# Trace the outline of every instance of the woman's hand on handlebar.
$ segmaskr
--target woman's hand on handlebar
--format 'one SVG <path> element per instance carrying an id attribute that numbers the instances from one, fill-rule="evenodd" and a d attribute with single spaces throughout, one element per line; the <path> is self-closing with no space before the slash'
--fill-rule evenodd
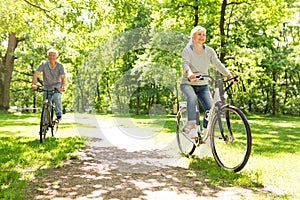
<path id="1" fill-rule="evenodd" d="M 232 79 L 233 83 L 238 83 L 238 76 L 232 76 L 230 73 L 227 77 L 227 79 Z"/>
<path id="2" fill-rule="evenodd" d="M 197 79 L 195 74 L 192 74 L 188 76 L 188 80 L 191 82 L 195 82 L 199 79 Z"/>

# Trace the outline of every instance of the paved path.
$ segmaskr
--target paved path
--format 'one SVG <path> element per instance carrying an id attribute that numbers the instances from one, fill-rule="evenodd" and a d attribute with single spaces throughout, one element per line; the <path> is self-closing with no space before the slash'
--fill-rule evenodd
<path id="1" fill-rule="evenodd" d="M 95 140 L 89 144 L 90 152 L 94 153 L 97 158 L 107 162 L 114 162 L 110 164 L 116 167 L 119 166 L 115 164 L 116 160 L 115 156 L 120 156 L 120 160 L 125 164 L 120 166 L 129 165 L 136 165 L 140 164 L 145 165 L 145 170 L 152 169 L 158 167 L 173 166 L 187 168 L 188 166 L 188 160 L 180 155 L 176 140 L 176 134 L 166 134 L 160 133 L 158 128 L 145 128 L 137 127 L 130 119 L 116 118 L 112 118 L 106 119 L 102 117 L 100 120 L 96 115 L 79 114 L 74 114 L 74 117 L 69 119 L 81 124 L 89 125 L 89 127 L 83 127 L 80 125 L 76 127 L 78 134 L 82 136 L 87 136 Z M 207 155 L 210 151 L 207 146 L 203 146 L 195 151 L 200 155 Z M 110 155 L 111 160 L 104 155 L 103 152 Z"/>
<path id="2" fill-rule="evenodd" d="M 170 134 L 168 138 L 160 134 L 159 130 L 135 127 L 128 119 L 99 119 L 97 115 L 75 114 L 71 117 L 64 118 L 65 122 L 77 122 L 78 126 L 73 127 L 80 136 L 87 136 L 92 139 L 87 148 L 81 152 L 81 157 L 77 160 L 72 160 L 62 168 L 52 168 L 44 170 L 46 175 L 35 180 L 34 199 L 49 199 L 53 200 L 72 199 L 143 199 L 147 200 L 162 199 L 182 200 L 199 199 L 250 199 L 262 193 L 268 193 L 268 191 L 246 188 L 224 187 L 215 186 L 211 184 L 197 172 L 188 168 L 188 161 L 179 155 L 175 138 L 175 134 Z"/>

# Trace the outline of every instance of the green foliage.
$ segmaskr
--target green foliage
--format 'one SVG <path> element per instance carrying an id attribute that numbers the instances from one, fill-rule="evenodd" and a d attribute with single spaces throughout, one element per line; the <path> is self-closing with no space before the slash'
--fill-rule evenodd
<path id="1" fill-rule="evenodd" d="M 125 101 L 132 110 L 140 109 L 147 112 L 155 95 L 155 103 L 163 105 L 167 111 L 182 98 L 178 84 L 181 74 L 181 51 L 186 43 L 193 25 L 201 25 L 207 28 L 207 45 L 214 47 L 221 55 L 221 59 L 231 72 L 240 76 L 240 84 L 229 93 L 229 101 L 249 112 L 276 113 L 299 115 L 299 90 L 300 86 L 299 61 L 299 2 L 292 0 L 244 1 L 229 2 L 212 0 L 205 1 L 167 0 L 144 1 L 136 0 L 104 0 L 52 1 L 48 2 L 40 1 L 11 0 L 7 1 L 0 0 L 3 5 L 0 9 L 1 18 L 0 37 L 0 56 L 2 60 L 6 50 L 7 36 L 8 32 L 16 32 L 18 37 L 25 40 L 17 47 L 15 54 L 15 61 L 11 84 L 11 105 L 17 105 L 39 107 L 40 103 L 34 93 L 29 90 L 33 72 L 41 61 L 45 59 L 45 54 L 48 48 L 53 47 L 58 49 L 60 54 L 60 60 L 66 67 L 68 74 L 68 87 L 63 96 L 63 107 L 73 108 L 77 110 L 85 110 L 85 106 L 92 106 L 103 112 L 111 112 L 115 102 L 115 97 L 119 101 L 122 97 L 114 96 L 114 89 L 131 73 L 131 79 L 139 79 L 143 85 L 156 82 L 154 87 L 141 87 L 131 100 Z M 140 101 L 137 105 L 136 97 L 140 97 Z M 225 12 L 221 13 L 222 4 Z"/>

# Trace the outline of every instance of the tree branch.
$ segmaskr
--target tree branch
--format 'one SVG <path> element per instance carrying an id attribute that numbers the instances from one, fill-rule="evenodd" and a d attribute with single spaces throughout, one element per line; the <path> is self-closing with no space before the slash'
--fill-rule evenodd
<path id="1" fill-rule="evenodd" d="M 249 3 L 245 1 L 246 2 L 231 2 L 226 4 L 229 5 L 234 5 L 243 4 L 244 3 L 249 4 Z"/>
<path id="2" fill-rule="evenodd" d="M 44 13 L 50 20 L 54 21 L 54 22 L 62 27 L 65 27 L 61 24 L 48 14 L 49 12 L 50 14 L 50 11 L 46 9 L 32 3 L 27 0 L 24 0 L 24 1 L 33 7 L 37 8 L 38 9 L 43 12 L 44 12 Z"/>
<path id="3" fill-rule="evenodd" d="M 26 0 L 24 0 L 25 2 L 32 6 L 41 10 L 45 12 L 49 12 L 49 11 L 45 9 L 30 2 Z"/>
<path id="4" fill-rule="evenodd" d="M 22 71 L 14 70 L 14 72 L 20 74 L 28 76 L 32 76 L 34 74 L 31 72 L 26 72 Z"/>

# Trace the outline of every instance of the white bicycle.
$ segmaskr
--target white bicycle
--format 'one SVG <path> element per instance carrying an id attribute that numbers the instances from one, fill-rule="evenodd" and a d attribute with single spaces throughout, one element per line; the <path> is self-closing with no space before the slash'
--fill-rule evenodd
<path id="1" fill-rule="evenodd" d="M 209 75 L 200 75 L 196 77 L 200 80 L 207 78 L 211 80 L 215 85 L 214 89 L 213 102 L 212 108 L 210 110 L 208 116 L 208 123 L 206 135 L 202 135 L 202 131 L 200 127 L 200 118 L 198 108 L 197 108 L 197 117 L 198 137 L 191 139 L 188 134 L 188 122 L 187 117 L 186 104 L 180 104 L 180 108 L 176 117 L 177 121 L 176 130 L 176 135 L 179 148 L 182 153 L 190 155 L 194 153 L 195 149 L 202 144 L 209 142 L 208 138 L 210 138 L 210 145 L 213 156 L 219 166 L 226 169 L 232 170 L 235 172 L 241 171 L 246 164 L 251 154 L 252 140 L 250 126 L 246 117 L 240 109 L 234 106 L 225 103 L 224 93 L 233 85 L 232 81 L 229 83 L 227 82 L 233 79 L 237 79 L 237 76 L 226 80 L 225 81 L 220 78 L 215 79 Z M 224 89 L 225 83 L 230 84 Z"/>

